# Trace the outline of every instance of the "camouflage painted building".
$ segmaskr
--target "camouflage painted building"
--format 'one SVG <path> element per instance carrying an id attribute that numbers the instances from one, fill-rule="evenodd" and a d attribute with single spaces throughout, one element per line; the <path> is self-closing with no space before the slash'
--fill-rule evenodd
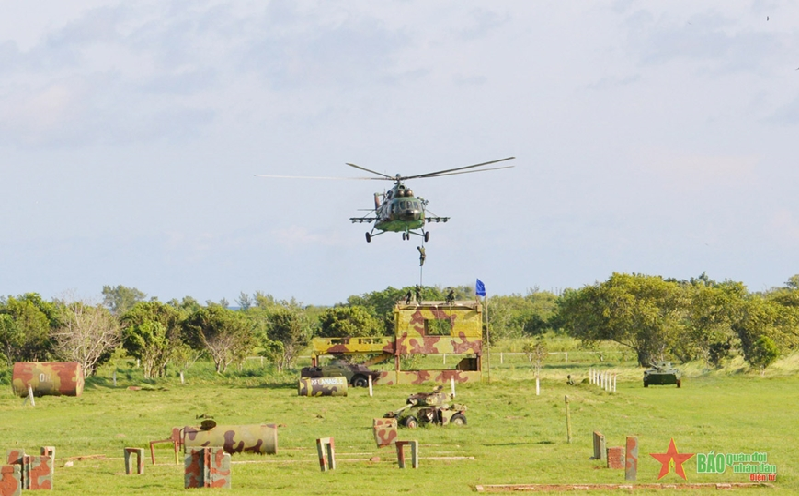
<path id="1" fill-rule="evenodd" d="M 403 384 L 446 383 L 453 379 L 458 383 L 480 381 L 482 376 L 482 325 L 483 319 L 482 306 L 480 301 L 399 303 L 394 306 L 395 336 L 382 338 L 352 338 L 314 339 L 314 363 L 320 355 L 359 354 L 379 355 L 370 363 L 393 358 L 394 370 L 381 372 L 378 384 Z M 432 355 L 439 354 L 452 355 L 462 357 L 454 369 L 401 370 L 401 357 L 416 354 Z"/>

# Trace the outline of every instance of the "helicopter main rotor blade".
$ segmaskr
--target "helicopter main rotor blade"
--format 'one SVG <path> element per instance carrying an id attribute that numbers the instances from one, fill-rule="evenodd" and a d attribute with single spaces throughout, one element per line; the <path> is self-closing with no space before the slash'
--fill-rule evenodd
<path id="1" fill-rule="evenodd" d="M 495 170 L 515 168 L 515 166 L 506 166 L 502 167 L 498 167 L 483 169 L 467 171 L 455 172 L 443 174 L 438 174 L 435 176 L 429 176 L 431 177 L 448 176 L 465 174 L 483 172 Z"/>
<path id="2" fill-rule="evenodd" d="M 368 177 L 336 177 L 314 176 L 304 176 L 282 175 L 256 175 L 256 177 L 279 178 L 304 179 L 312 179 L 335 180 L 376 180 L 380 178 Z"/>
<path id="3" fill-rule="evenodd" d="M 452 172 L 467 169 L 471 169 L 488 165 L 504 161 L 511 160 L 515 159 L 515 157 L 507 157 L 509 158 L 500 159 L 463 167 L 452 168 L 430 173 L 409 176 L 405 176 L 401 177 L 402 180 L 420 178 L 430 177 L 434 177 L 440 175 L 456 175 L 454 174 L 447 174 Z"/>
<path id="4" fill-rule="evenodd" d="M 348 166 L 369 172 L 376 175 L 380 176 L 384 179 L 393 180 L 395 180 L 395 177 L 391 176 L 371 170 L 367 168 L 350 163 L 346 163 Z"/>

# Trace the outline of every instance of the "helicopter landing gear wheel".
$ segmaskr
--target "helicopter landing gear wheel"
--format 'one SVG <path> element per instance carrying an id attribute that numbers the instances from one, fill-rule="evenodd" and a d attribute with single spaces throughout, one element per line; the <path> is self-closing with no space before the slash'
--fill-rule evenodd
<path id="1" fill-rule="evenodd" d="M 371 234 L 367 232 L 365 235 L 367 243 L 371 243 L 371 238 L 372 238 Z"/>
<path id="2" fill-rule="evenodd" d="M 424 240 L 425 242 L 429 242 L 430 234 L 429 232 L 425 232 L 424 235 Z"/>

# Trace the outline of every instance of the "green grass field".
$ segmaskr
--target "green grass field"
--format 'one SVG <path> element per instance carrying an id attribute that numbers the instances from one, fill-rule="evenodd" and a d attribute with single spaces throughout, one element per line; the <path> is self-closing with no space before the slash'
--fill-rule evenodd
<path id="1" fill-rule="evenodd" d="M 271 456 L 233 455 L 233 494 L 259 494 L 280 490 L 280 494 L 404 494 L 434 495 L 471 493 L 478 484 L 584 483 L 623 483 L 624 471 L 604 469 L 603 462 L 588 459 L 592 453 L 591 431 L 600 430 L 606 437 L 608 446 L 624 445 L 625 435 L 638 435 L 640 446 L 638 482 L 656 482 L 660 464 L 648 454 L 665 452 L 672 436 L 680 452 L 768 453 L 768 462 L 777 466 L 777 492 L 799 493 L 799 449 L 794 434 L 799 422 L 799 378 L 793 375 L 773 376 L 707 374 L 684 378 L 682 389 L 671 386 L 642 388 L 641 371 L 626 364 L 602 363 L 622 372 L 617 393 L 611 394 L 586 384 L 566 385 L 565 376 L 585 378 L 588 364 L 549 363 L 544 372 L 541 395 L 537 397 L 531 370 L 524 360 L 498 362 L 496 355 L 490 383 L 457 386 L 457 401 L 467 405 L 468 426 L 401 430 L 400 439 L 418 439 L 422 458 L 419 469 L 398 470 L 393 450 L 376 450 L 371 431 L 371 419 L 403 405 L 406 394 L 426 390 L 427 386 L 376 386 L 372 399 L 364 389 L 351 390 L 348 398 L 299 398 L 292 376 L 259 378 L 260 368 L 246 369 L 230 377 L 212 380 L 203 363 L 195 364 L 183 386 L 174 378 L 157 381 L 153 390 L 131 391 L 126 386 L 142 382 L 133 371 L 120 370 L 118 387 L 111 386 L 109 368 L 90 380 L 82 397 L 41 397 L 31 409 L 5 387 L 0 394 L 0 449 L 22 448 L 35 454 L 42 445 L 56 446 L 55 492 L 66 495 L 183 494 L 183 467 L 174 463 L 171 445 L 158 445 L 156 467 L 147 459 L 144 476 L 124 476 L 123 450 L 127 446 L 148 448 L 148 441 L 168 437 L 172 427 L 197 424 L 196 415 L 207 413 L 223 424 L 274 422 L 286 425 L 279 430 L 279 454 Z M 315 437 L 336 437 L 338 470 L 321 473 L 315 449 Z M 746 474 L 697 474 L 695 457 L 684 464 L 689 482 L 747 482 Z M 570 398 L 573 442 L 566 444 L 565 396 Z M 96 458 L 75 459 L 72 467 L 63 466 L 67 459 L 87 455 L 103 455 Z M 683 482 L 673 471 L 659 482 Z M 666 494 L 686 492 L 637 490 L 636 494 Z M 429 458 L 464 457 L 450 460 Z"/>

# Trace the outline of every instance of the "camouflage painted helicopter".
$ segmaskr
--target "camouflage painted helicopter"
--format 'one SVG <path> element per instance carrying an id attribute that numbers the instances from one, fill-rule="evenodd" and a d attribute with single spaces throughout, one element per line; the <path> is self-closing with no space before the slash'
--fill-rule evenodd
<path id="1" fill-rule="evenodd" d="M 398 174 L 392 176 L 374 171 L 348 162 L 348 166 L 374 174 L 375 176 L 345 178 L 341 177 L 297 176 L 273 175 L 260 175 L 260 177 L 327 179 L 378 180 L 394 181 L 393 187 L 385 193 L 374 193 L 374 209 L 369 209 L 370 214 L 362 217 L 354 217 L 349 219 L 352 223 L 374 222 L 371 231 L 365 234 L 367 243 L 371 243 L 372 237 L 389 232 L 398 232 L 402 234 L 404 240 L 409 240 L 412 234 L 422 236 L 425 242 L 429 241 L 429 232 L 425 228 L 425 224 L 429 222 L 447 222 L 450 217 L 426 216 L 428 200 L 415 196 L 414 192 L 404 184 L 406 180 L 444 176 L 456 175 L 502 169 L 513 168 L 513 166 L 495 167 L 483 169 L 478 168 L 504 161 L 512 160 L 516 157 L 510 157 L 467 166 L 447 169 L 430 173 L 405 176 Z"/>

